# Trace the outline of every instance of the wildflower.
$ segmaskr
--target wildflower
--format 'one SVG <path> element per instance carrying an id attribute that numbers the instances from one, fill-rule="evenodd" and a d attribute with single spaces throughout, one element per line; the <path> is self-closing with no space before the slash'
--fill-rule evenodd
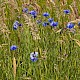
<path id="1" fill-rule="evenodd" d="M 66 14 L 69 14 L 70 12 L 70 10 L 64 10 L 65 15 Z"/>
<path id="2" fill-rule="evenodd" d="M 31 62 L 32 61 L 34 62 L 38 60 L 37 56 L 38 58 L 38 52 L 32 52 L 30 55 Z"/>
<path id="3" fill-rule="evenodd" d="M 68 28 L 70 29 L 74 27 L 74 24 L 72 23 L 68 23 L 67 25 L 67 29 Z"/>
<path id="4" fill-rule="evenodd" d="M 37 14 L 38 13 L 34 10 L 33 10 L 28 13 L 32 15 L 32 17 L 36 18 Z"/>
<path id="5" fill-rule="evenodd" d="M 28 9 L 26 8 L 25 7 L 22 11 L 26 13 L 28 12 Z"/>
<path id="6" fill-rule="evenodd" d="M 80 26 L 80 22 L 78 22 L 78 26 Z"/>
<path id="7" fill-rule="evenodd" d="M 17 46 L 16 45 L 12 45 L 10 48 L 10 50 L 16 50 L 17 48 Z"/>
<path id="8" fill-rule="evenodd" d="M 50 26 L 54 27 L 58 25 L 58 22 L 54 22 L 54 21 L 50 23 Z"/>
<path id="9" fill-rule="evenodd" d="M 45 12 L 44 11 L 43 16 L 48 17 L 49 15 L 49 13 Z"/>
<path id="10" fill-rule="evenodd" d="M 20 26 L 22 26 L 21 22 L 19 25 Z"/>
<path id="11" fill-rule="evenodd" d="M 19 27 L 17 26 L 22 26 L 22 24 L 17 21 L 15 21 L 13 25 L 13 29 L 15 30 Z"/>
<path id="12" fill-rule="evenodd" d="M 49 22 L 51 23 L 53 20 L 53 18 L 49 18 L 48 21 Z"/>
<path id="13" fill-rule="evenodd" d="M 46 27 L 46 26 L 50 24 L 48 22 L 44 22 L 43 21 L 42 26 Z"/>
<path id="14" fill-rule="evenodd" d="M 16 29 L 18 28 L 19 24 L 18 20 L 17 22 L 16 20 L 13 25 L 13 29 L 17 30 Z"/>

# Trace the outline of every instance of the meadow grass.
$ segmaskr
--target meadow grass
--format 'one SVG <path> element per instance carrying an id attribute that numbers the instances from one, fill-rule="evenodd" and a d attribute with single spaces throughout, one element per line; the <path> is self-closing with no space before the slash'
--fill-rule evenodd
<path id="1" fill-rule="evenodd" d="M 54 0 L 54 2 L 47 0 L 34 0 L 30 2 L 27 1 L 29 0 L 0 0 L 0 80 L 80 80 L 80 27 L 79 29 L 80 26 L 77 26 L 77 24 L 79 20 L 77 21 L 80 17 L 79 18 L 80 12 L 80 0 Z M 38 24 L 37 25 L 36 20 L 40 19 L 43 21 L 47 21 L 48 18 L 44 18 L 41 14 L 45 12 L 49 12 L 50 16 L 50 17 L 54 18 L 54 21 L 58 21 L 59 25 L 55 28 L 54 28 L 50 26 L 44 27 L 40 24 Z M 22 10 L 25 6 L 26 7 L 30 10 L 36 10 L 38 7 L 38 17 L 34 19 L 29 15 L 27 13 L 23 13 Z M 38 52 L 39 52 L 38 59 L 36 62 L 32 62 L 30 59 L 30 53 L 35 51 Z M 69 29 L 65 29 L 68 22 L 71 22 L 72 20 L 75 24 L 75 28 L 73 29 L 76 31 L 70 31 Z M 17 20 L 24 25 L 20 27 L 16 30 L 13 29 L 13 23 Z M 12 45 L 16 45 L 18 47 L 17 50 L 13 51 L 10 50 L 10 46 Z M 70 14 L 67 15 L 63 13 L 63 9 L 64 11 L 66 9 L 70 9 Z M 37 6 L 34 6 L 34 3 L 35 1 Z M 25 5 L 27 4 L 31 5 L 29 6 Z"/>

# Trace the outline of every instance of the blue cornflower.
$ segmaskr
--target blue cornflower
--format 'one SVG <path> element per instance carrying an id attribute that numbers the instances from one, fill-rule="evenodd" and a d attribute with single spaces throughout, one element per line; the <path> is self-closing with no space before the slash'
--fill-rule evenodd
<path id="1" fill-rule="evenodd" d="M 16 50 L 17 48 L 17 46 L 16 45 L 12 45 L 10 48 L 10 50 Z"/>
<path id="2" fill-rule="evenodd" d="M 38 13 L 34 10 L 33 10 L 28 13 L 32 15 L 32 17 L 36 18 L 37 14 Z"/>
<path id="3" fill-rule="evenodd" d="M 16 20 L 13 25 L 13 29 L 17 30 L 16 29 L 18 28 L 19 24 L 18 20 L 17 22 Z"/>
<path id="4" fill-rule="evenodd" d="M 54 22 L 54 21 L 50 23 L 50 26 L 54 27 L 58 25 L 58 22 Z"/>
<path id="5" fill-rule="evenodd" d="M 74 24 L 72 23 L 68 23 L 67 26 L 67 28 L 72 29 L 70 28 L 74 28 Z"/>
<path id="6" fill-rule="evenodd" d="M 37 56 L 38 58 L 38 52 L 32 52 L 30 55 L 31 62 L 32 61 L 34 62 L 38 60 Z"/>
<path id="7" fill-rule="evenodd" d="M 27 8 L 23 8 L 23 10 L 22 11 L 26 13 L 28 12 L 28 9 Z"/>
<path id="8" fill-rule="evenodd" d="M 49 18 L 48 21 L 49 22 L 51 23 L 53 20 L 53 18 Z"/>
<path id="9" fill-rule="evenodd" d="M 48 12 L 44 12 L 43 15 L 43 16 L 48 17 L 49 15 L 49 13 Z"/>
<path id="10" fill-rule="evenodd" d="M 30 58 L 32 62 L 36 62 L 38 59 L 39 58 Z"/>
<path id="11" fill-rule="evenodd" d="M 80 26 L 80 22 L 78 22 L 78 26 Z"/>
<path id="12" fill-rule="evenodd" d="M 13 25 L 13 29 L 15 30 L 19 27 L 17 26 L 22 26 L 21 22 L 20 24 L 19 21 L 15 21 Z"/>
<path id="13" fill-rule="evenodd" d="M 69 14 L 70 12 L 70 10 L 64 10 L 65 15 L 66 14 Z"/>
<path id="14" fill-rule="evenodd" d="M 22 26 L 21 22 L 19 25 L 20 26 Z"/>
<path id="15" fill-rule="evenodd" d="M 43 26 L 45 27 L 49 25 L 49 23 L 47 22 L 43 22 L 42 25 Z"/>

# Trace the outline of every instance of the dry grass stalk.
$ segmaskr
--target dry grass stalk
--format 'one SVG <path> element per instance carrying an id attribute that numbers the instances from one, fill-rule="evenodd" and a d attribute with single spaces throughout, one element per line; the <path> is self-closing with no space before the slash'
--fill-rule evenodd
<path id="1" fill-rule="evenodd" d="M 16 74 L 16 60 L 14 56 L 13 59 L 13 70 L 14 80 L 15 80 Z"/>
<path id="2" fill-rule="evenodd" d="M 10 33 L 9 29 L 8 28 L 5 23 L 4 24 L 2 20 L 2 23 L 0 25 L 0 33 L 4 34 L 5 33 Z"/>
<path id="3" fill-rule="evenodd" d="M 70 23 L 76 23 L 80 22 L 80 19 L 75 19 L 77 20 L 70 21 Z"/>
<path id="4" fill-rule="evenodd" d="M 14 0 L 9 0 L 8 2 L 11 6 L 11 8 L 16 9 L 19 11 L 18 7 L 19 9 L 17 2 Z"/>
<path id="5" fill-rule="evenodd" d="M 33 3 L 32 5 L 33 9 L 37 11 L 39 14 L 41 9 L 41 8 L 37 3 Z"/>
<path id="6" fill-rule="evenodd" d="M 30 31 L 32 35 L 33 39 L 33 40 L 37 40 L 40 39 L 40 36 L 39 36 L 37 27 L 35 23 L 30 20 L 32 19 L 25 14 L 23 14 L 23 16 L 25 19 L 26 24 L 30 27 Z"/>
<path id="7" fill-rule="evenodd" d="M 47 3 L 49 4 L 52 3 L 55 7 L 55 2 L 52 0 L 47 0 Z"/>
<path id="8" fill-rule="evenodd" d="M 25 3 L 24 2 L 23 7 L 29 7 L 27 8 L 31 7 L 39 13 L 40 13 L 41 9 L 41 8 L 35 1 L 33 2 L 29 3 L 31 2 Z"/>
<path id="9" fill-rule="evenodd" d="M 60 0 L 62 5 L 65 6 L 63 5 L 67 4 L 67 0 Z"/>
<path id="10" fill-rule="evenodd" d="M 36 0 L 28 0 L 28 4 L 32 4 L 36 2 Z"/>
<path id="11" fill-rule="evenodd" d="M 70 4 L 69 6 L 72 11 L 72 15 L 71 13 L 70 18 L 72 20 L 76 19 L 76 16 L 73 8 Z"/>
<path id="12" fill-rule="evenodd" d="M 77 6 L 76 0 L 73 0 L 74 7 L 73 7 L 76 18 L 79 18 Z"/>
<path id="13" fill-rule="evenodd" d="M 80 47 L 80 41 L 76 39 L 73 39 L 79 47 Z"/>

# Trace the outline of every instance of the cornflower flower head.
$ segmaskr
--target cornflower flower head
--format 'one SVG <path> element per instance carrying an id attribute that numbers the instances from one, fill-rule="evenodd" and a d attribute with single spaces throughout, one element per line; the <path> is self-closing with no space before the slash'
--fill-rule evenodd
<path id="1" fill-rule="evenodd" d="M 19 25 L 20 26 L 22 26 L 21 22 Z"/>
<path id="2" fill-rule="evenodd" d="M 18 20 L 17 22 L 16 20 L 13 25 L 13 29 L 16 30 L 18 28 L 19 24 Z"/>
<path id="3" fill-rule="evenodd" d="M 49 18 L 48 21 L 49 22 L 51 23 L 53 20 L 53 18 Z"/>
<path id="4" fill-rule="evenodd" d="M 43 26 L 45 27 L 49 25 L 49 23 L 47 22 L 43 22 L 42 25 Z"/>
<path id="5" fill-rule="evenodd" d="M 50 26 L 54 27 L 58 26 L 58 22 L 56 22 L 52 21 L 50 24 Z"/>
<path id="6" fill-rule="evenodd" d="M 43 16 L 48 17 L 49 15 L 49 13 L 48 12 L 44 12 L 43 15 Z"/>
<path id="7" fill-rule="evenodd" d="M 37 17 L 37 12 L 34 10 L 30 11 L 29 14 L 31 14 L 32 17 L 35 18 Z"/>
<path id="8" fill-rule="evenodd" d="M 69 14 L 70 12 L 69 8 L 68 10 L 66 10 L 62 11 L 66 14 Z"/>
<path id="9" fill-rule="evenodd" d="M 15 21 L 13 25 L 13 29 L 15 30 L 20 26 L 22 26 L 21 22 L 20 24 L 19 21 Z"/>
<path id="10" fill-rule="evenodd" d="M 76 25 L 72 23 L 68 23 L 67 26 L 67 28 L 71 29 L 75 27 L 73 26 Z"/>
<path id="11" fill-rule="evenodd" d="M 16 50 L 17 48 L 17 46 L 16 45 L 12 45 L 10 48 L 10 50 Z"/>
<path id="12" fill-rule="evenodd" d="M 28 11 L 28 9 L 27 8 L 23 8 L 22 12 L 27 13 Z"/>
<path id="13" fill-rule="evenodd" d="M 32 62 L 36 62 L 38 60 L 37 56 L 38 58 L 38 52 L 33 52 L 30 54 L 30 58 Z"/>

